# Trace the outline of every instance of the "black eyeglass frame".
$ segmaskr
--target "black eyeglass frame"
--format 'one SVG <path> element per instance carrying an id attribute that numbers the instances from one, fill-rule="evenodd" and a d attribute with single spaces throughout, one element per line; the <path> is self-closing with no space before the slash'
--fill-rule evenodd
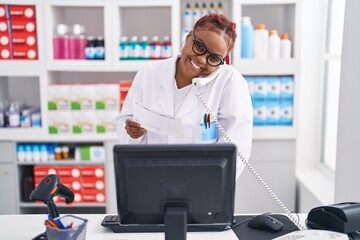
<path id="1" fill-rule="evenodd" d="M 225 61 L 225 57 L 224 59 L 221 59 L 218 55 L 214 54 L 207 50 L 206 45 L 199 41 L 198 42 L 195 38 L 195 34 L 193 30 L 192 34 L 192 38 L 193 42 L 192 46 L 192 50 L 197 56 L 201 56 L 207 54 L 205 53 L 209 53 L 209 54 L 206 58 L 206 63 L 213 67 L 218 67 L 216 66 L 224 65 Z M 194 50 L 195 46 L 195 44 L 200 44 L 205 50 L 202 54 L 199 53 Z M 209 58 L 211 57 L 215 57 L 219 59 L 219 64 L 215 65 L 214 65 L 209 62 Z"/>

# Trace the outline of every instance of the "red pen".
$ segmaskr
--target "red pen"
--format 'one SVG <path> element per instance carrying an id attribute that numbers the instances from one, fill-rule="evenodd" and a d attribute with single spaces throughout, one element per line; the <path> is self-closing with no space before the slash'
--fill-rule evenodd
<path id="1" fill-rule="evenodd" d="M 208 128 L 210 128 L 211 120 L 210 114 L 209 112 L 207 121 L 208 123 Z"/>

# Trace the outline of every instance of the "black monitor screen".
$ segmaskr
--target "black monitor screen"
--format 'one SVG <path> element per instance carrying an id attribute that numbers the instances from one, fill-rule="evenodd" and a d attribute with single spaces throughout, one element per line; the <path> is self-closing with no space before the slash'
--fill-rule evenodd
<path id="1" fill-rule="evenodd" d="M 233 223 L 236 160 L 236 146 L 229 144 L 189 144 L 187 145 L 115 145 L 114 150 L 114 161 L 117 197 L 117 202 L 120 224 L 151 225 L 164 226 L 164 219 L 168 209 L 174 207 L 180 207 L 185 210 L 185 219 L 187 227 L 191 231 L 202 226 L 208 230 L 214 229 L 221 230 Z"/>

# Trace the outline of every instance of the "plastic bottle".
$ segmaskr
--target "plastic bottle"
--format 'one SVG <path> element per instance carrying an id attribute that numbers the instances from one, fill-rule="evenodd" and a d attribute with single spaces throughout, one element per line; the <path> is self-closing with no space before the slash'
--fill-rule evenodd
<path id="1" fill-rule="evenodd" d="M 0 101 L 0 127 L 5 127 L 5 106 L 3 101 Z"/>
<path id="2" fill-rule="evenodd" d="M 270 33 L 269 40 L 268 55 L 268 59 L 279 59 L 280 57 L 280 38 L 277 31 L 275 30 L 271 30 Z"/>
<path id="3" fill-rule="evenodd" d="M 151 59 L 150 58 L 150 45 L 148 39 L 148 37 L 147 36 L 143 36 L 141 39 L 140 44 L 140 59 L 145 60 Z"/>
<path id="4" fill-rule="evenodd" d="M 47 162 L 48 160 L 48 155 L 47 148 L 46 144 L 41 144 L 40 147 L 40 161 L 43 162 Z"/>
<path id="5" fill-rule="evenodd" d="M 12 102 L 10 105 L 9 109 L 6 113 L 6 117 L 8 121 L 8 127 L 20 127 L 20 107 L 18 103 L 16 102 Z"/>
<path id="6" fill-rule="evenodd" d="M 31 114 L 33 110 L 33 108 L 26 108 L 22 110 L 20 120 L 20 126 L 23 127 L 31 127 Z"/>
<path id="7" fill-rule="evenodd" d="M 26 144 L 24 149 L 25 153 L 25 161 L 27 162 L 31 162 L 32 160 L 32 148 L 30 144 Z"/>
<path id="8" fill-rule="evenodd" d="M 215 8 L 215 13 L 218 14 L 223 14 L 224 12 L 222 4 L 222 2 L 218 2 L 218 5 L 216 9 Z"/>
<path id="9" fill-rule="evenodd" d="M 47 147 L 48 156 L 48 160 L 51 161 L 55 159 L 55 145 L 53 144 L 48 144 Z"/>
<path id="10" fill-rule="evenodd" d="M 287 59 L 291 58 L 291 42 L 288 38 L 288 34 L 287 33 L 283 33 L 281 36 L 280 51 L 280 58 L 283 59 Z"/>
<path id="11" fill-rule="evenodd" d="M 216 12 L 216 8 L 215 7 L 214 2 L 211 2 L 210 4 L 210 8 L 208 8 L 208 14 L 215 13 Z"/>
<path id="12" fill-rule="evenodd" d="M 129 57 L 130 47 L 128 41 L 128 37 L 126 36 L 122 36 L 120 40 L 119 49 L 119 59 L 122 60 L 127 60 Z"/>
<path id="13" fill-rule="evenodd" d="M 257 59 L 267 59 L 268 55 L 268 48 L 269 34 L 267 29 L 266 29 L 264 24 L 258 24 L 257 26 L 256 24 L 256 28 L 254 31 L 254 58 Z"/>
<path id="14" fill-rule="evenodd" d="M 169 36 L 165 36 L 161 47 L 161 58 L 165 59 L 166 58 L 170 58 L 172 55 L 172 48 L 170 38 Z"/>
<path id="15" fill-rule="evenodd" d="M 79 37 L 78 44 L 78 54 L 77 59 L 83 59 L 81 60 L 85 59 L 85 51 L 87 43 L 87 39 L 85 35 L 85 28 L 82 24 L 81 27 L 81 33 Z"/>
<path id="16" fill-rule="evenodd" d="M 129 59 L 136 60 L 138 60 L 140 57 L 140 52 L 141 50 L 139 42 L 137 36 L 132 36 L 129 44 L 130 48 Z"/>
<path id="17" fill-rule="evenodd" d="M 104 38 L 101 36 L 100 35 L 97 39 L 95 50 L 95 58 L 97 59 L 104 60 L 105 58 L 105 45 Z"/>
<path id="18" fill-rule="evenodd" d="M 82 28 L 80 24 L 74 24 L 72 29 L 72 33 L 69 37 L 69 55 L 70 59 L 78 59 L 79 53 L 79 43 L 80 37 L 82 30 Z"/>
<path id="19" fill-rule="evenodd" d="M 199 4 L 200 3 L 196 2 L 193 9 L 192 10 L 193 22 L 192 22 L 194 26 L 195 24 L 200 17 L 201 13 L 200 9 Z M 192 25 L 191 28 L 193 27 Z"/>
<path id="20" fill-rule="evenodd" d="M 17 147 L 17 158 L 19 162 L 24 162 L 25 160 L 25 152 L 24 145 L 22 144 L 18 144 Z"/>
<path id="21" fill-rule="evenodd" d="M 161 43 L 159 42 L 159 38 L 158 36 L 154 36 L 152 39 L 151 43 L 150 44 L 150 58 L 155 60 L 157 59 L 161 59 Z"/>
<path id="22" fill-rule="evenodd" d="M 208 3 L 204 2 L 203 1 L 202 6 L 200 10 L 200 17 L 202 17 L 206 15 L 207 15 L 208 11 L 207 4 Z"/>
<path id="23" fill-rule="evenodd" d="M 32 148 L 32 160 L 35 162 L 40 162 L 40 149 L 38 144 L 34 144 Z"/>
<path id="24" fill-rule="evenodd" d="M 64 48 L 65 40 L 65 36 L 67 32 L 68 28 L 67 25 L 63 24 L 58 24 L 56 29 L 56 33 L 54 37 L 53 36 L 53 41 L 54 59 L 64 59 L 65 55 L 64 53 L 65 49 Z"/>
<path id="25" fill-rule="evenodd" d="M 254 28 L 252 24 L 251 25 L 251 21 L 250 17 L 243 17 L 242 19 L 241 38 L 241 58 L 253 58 L 254 56 Z"/>
<path id="26" fill-rule="evenodd" d="M 192 28 L 193 26 L 193 18 L 191 4 L 189 3 L 187 3 L 186 6 L 184 13 L 184 27 L 187 28 Z"/>
<path id="27" fill-rule="evenodd" d="M 87 44 L 85 50 L 85 58 L 89 60 L 94 60 L 95 58 L 95 50 L 96 52 L 95 45 L 96 43 L 94 38 L 93 36 L 89 36 L 87 40 Z"/>

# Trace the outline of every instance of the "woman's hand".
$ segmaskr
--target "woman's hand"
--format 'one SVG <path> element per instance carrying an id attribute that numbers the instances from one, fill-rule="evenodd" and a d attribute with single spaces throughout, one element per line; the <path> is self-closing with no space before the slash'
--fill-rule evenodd
<path id="1" fill-rule="evenodd" d="M 131 138 L 136 139 L 145 135 L 147 131 L 146 130 L 146 129 L 141 127 L 141 125 L 137 122 L 134 121 L 130 119 L 127 119 L 125 122 L 125 128 L 127 132 L 127 133 Z"/>

